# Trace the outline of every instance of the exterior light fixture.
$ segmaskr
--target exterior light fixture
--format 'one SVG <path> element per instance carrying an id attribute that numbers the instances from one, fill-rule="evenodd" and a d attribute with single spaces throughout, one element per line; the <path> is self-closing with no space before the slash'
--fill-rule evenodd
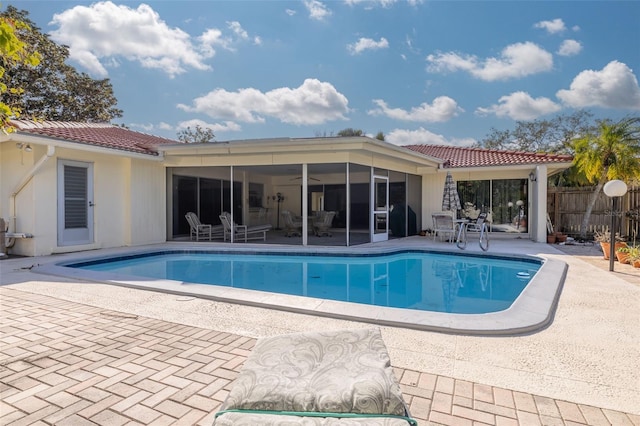
<path id="1" fill-rule="evenodd" d="M 529 180 L 532 182 L 536 182 L 537 180 L 536 174 L 532 171 L 529 175 Z"/>
<path id="2" fill-rule="evenodd" d="M 30 145 L 28 144 L 18 142 L 17 144 L 16 142 L 16 147 L 21 150 L 23 150 L 26 152 L 32 152 L 32 149 Z"/>
<path id="3" fill-rule="evenodd" d="M 616 210 L 616 199 L 619 199 L 627 193 L 627 186 L 622 180 L 611 180 L 605 184 L 603 189 L 605 194 L 612 199 L 611 219 L 610 240 L 610 261 L 609 270 L 614 272 L 615 246 L 615 234 L 616 216 L 619 214 Z"/>

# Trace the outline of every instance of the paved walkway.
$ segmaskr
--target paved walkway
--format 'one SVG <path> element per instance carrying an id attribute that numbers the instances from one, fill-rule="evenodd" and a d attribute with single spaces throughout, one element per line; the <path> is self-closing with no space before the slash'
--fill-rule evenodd
<path id="1" fill-rule="evenodd" d="M 13 425 L 211 425 L 216 411 L 225 398 L 244 361 L 255 343 L 255 339 L 82 304 L 0 286 L 1 315 L 0 342 L 0 425 Z M 640 425 L 640 416 L 523 393 L 414 370 L 394 368 L 412 415 L 425 425 Z"/>

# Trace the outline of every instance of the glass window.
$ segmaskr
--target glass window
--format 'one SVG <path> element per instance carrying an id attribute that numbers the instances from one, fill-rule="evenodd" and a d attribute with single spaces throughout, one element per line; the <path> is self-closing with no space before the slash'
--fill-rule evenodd
<path id="1" fill-rule="evenodd" d="M 527 179 L 512 179 L 510 180 L 495 180 L 492 182 L 493 186 L 492 209 L 492 231 L 500 232 L 524 233 L 528 232 L 528 214 Z"/>
<path id="2" fill-rule="evenodd" d="M 253 183 L 249 182 L 249 195 L 248 199 L 250 208 L 262 208 L 263 206 L 264 189 L 264 185 L 259 183 Z"/>
<path id="3" fill-rule="evenodd" d="M 503 180 L 461 181 L 457 183 L 462 209 L 460 214 L 462 218 L 475 219 L 481 213 L 487 213 L 491 232 L 528 233 L 528 206 L 527 179 L 505 179 Z"/>
<path id="4" fill-rule="evenodd" d="M 483 181 L 459 181 L 457 185 L 462 208 L 461 213 L 461 218 L 476 219 L 480 213 L 490 213 L 491 199 L 491 194 L 490 190 L 491 182 L 487 180 Z"/>

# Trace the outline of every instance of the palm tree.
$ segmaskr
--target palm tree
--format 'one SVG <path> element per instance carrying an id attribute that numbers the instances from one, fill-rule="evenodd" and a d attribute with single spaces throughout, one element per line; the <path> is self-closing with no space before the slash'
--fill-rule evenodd
<path id="1" fill-rule="evenodd" d="M 628 117 L 614 123 L 608 120 L 598 122 L 597 132 L 588 134 L 574 141 L 575 154 L 574 159 L 574 164 L 585 176 L 591 184 L 595 184 L 595 189 L 590 198 L 580 229 L 580 238 L 585 238 L 591 214 L 600 192 L 607 181 L 614 179 L 619 179 L 628 182 L 640 178 L 640 117 Z"/>

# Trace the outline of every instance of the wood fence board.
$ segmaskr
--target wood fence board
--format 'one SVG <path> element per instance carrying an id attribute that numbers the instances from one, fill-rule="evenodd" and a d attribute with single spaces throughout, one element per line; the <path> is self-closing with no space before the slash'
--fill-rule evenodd
<path id="1" fill-rule="evenodd" d="M 552 187 L 548 188 L 547 207 L 554 229 L 568 234 L 575 237 L 579 236 L 580 227 L 594 187 L 568 188 Z M 622 200 L 622 234 L 631 239 L 640 238 L 639 220 L 629 215 L 628 212 L 640 211 L 640 187 L 632 186 Z M 592 236 L 596 232 L 609 230 L 611 223 L 611 199 L 601 191 L 592 211 L 587 232 L 588 236 Z"/>

